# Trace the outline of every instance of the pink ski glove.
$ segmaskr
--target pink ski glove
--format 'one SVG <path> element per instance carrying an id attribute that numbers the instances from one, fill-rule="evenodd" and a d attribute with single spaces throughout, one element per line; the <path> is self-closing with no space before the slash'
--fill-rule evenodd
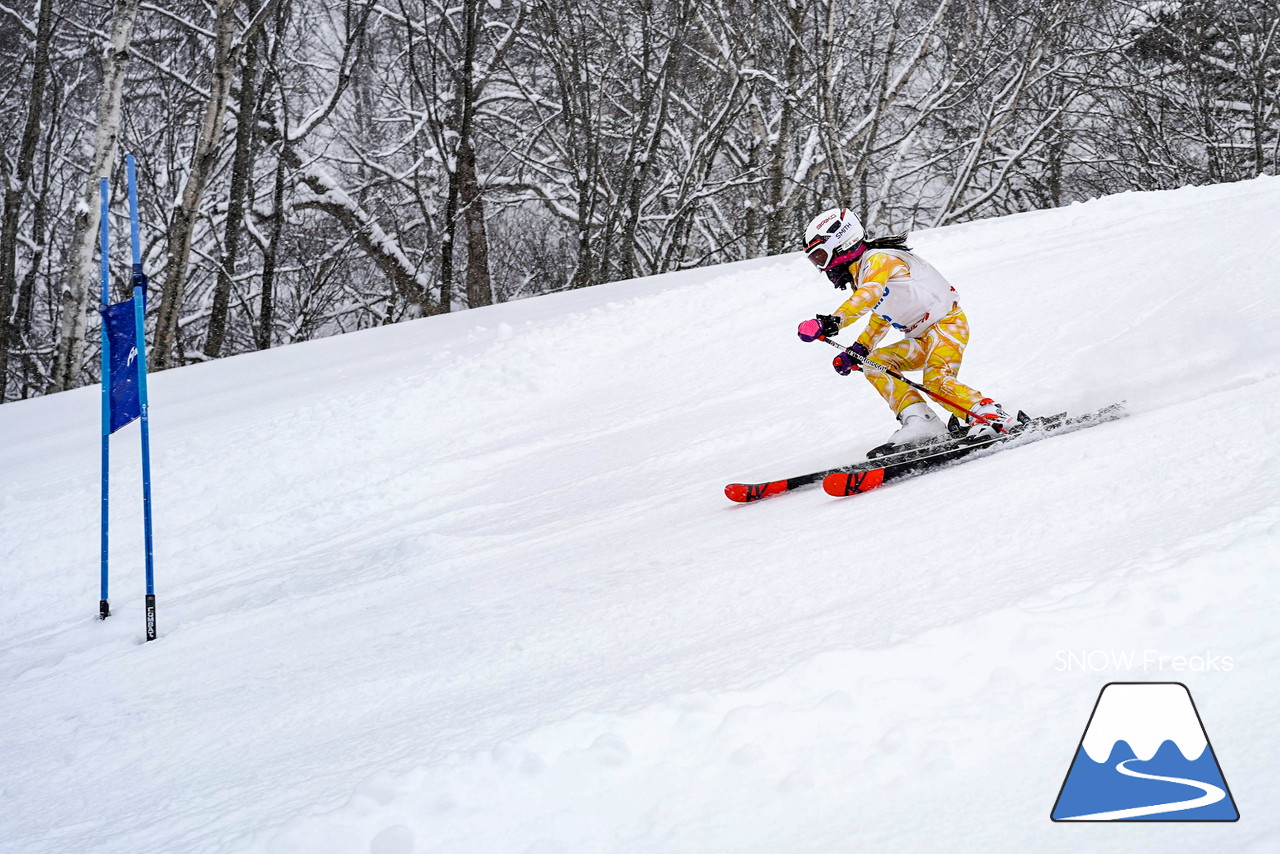
<path id="1" fill-rule="evenodd" d="M 831 315 L 818 315 L 816 318 L 804 321 L 799 324 L 797 332 L 799 339 L 808 342 L 836 335 L 840 332 L 840 321 L 838 317 Z"/>

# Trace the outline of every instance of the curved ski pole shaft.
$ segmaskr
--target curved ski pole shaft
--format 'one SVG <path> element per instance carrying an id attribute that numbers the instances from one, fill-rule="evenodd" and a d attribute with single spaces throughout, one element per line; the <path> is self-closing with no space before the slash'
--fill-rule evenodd
<path id="1" fill-rule="evenodd" d="M 964 412 L 975 419 L 980 418 L 973 411 L 959 402 L 941 395 L 907 378 L 897 371 L 889 367 L 862 356 L 834 340 L 826 337 L 819 339 L 849 354 L 857 363 L 874 369 L 903 383 L 914 390 L 928 395 L 936 400 L 953 408 Z M 997 424 L 996 429 L 1002 433 L 1006 431 Z"/>

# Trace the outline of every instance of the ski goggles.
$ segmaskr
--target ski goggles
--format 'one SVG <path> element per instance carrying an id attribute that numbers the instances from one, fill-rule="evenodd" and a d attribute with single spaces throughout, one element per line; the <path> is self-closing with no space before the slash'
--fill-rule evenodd
<path id="1" fill-rule="evenodd" d="M 805 248 L 806 255 L 811 263 L 820 270 L 826 270 L 830 264 L 831 259 L 831 255 L 826 245 L 828 237 L 823 234 L 814 238 Z"/>
<path id="2" fill-rule="evenodd" d="M 865 252 L 867 248 L 865 242 L 860 242 L 850 251 L 833 258 L 823 238 L 818 237 L 806 247 L 806 255 L 812 264 L 819 270 L 827 271 L 836 264 L 846 264 L 858 260 Z"/>

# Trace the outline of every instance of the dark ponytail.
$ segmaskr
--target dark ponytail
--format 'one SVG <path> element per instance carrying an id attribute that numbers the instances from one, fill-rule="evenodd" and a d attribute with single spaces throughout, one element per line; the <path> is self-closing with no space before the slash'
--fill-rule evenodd
<path id="1" fill-rule="evenodd" d="M 873 239 L 864 240 L 868 250 L 887 249 L 905 251 L 911 251 L 910 247 L 906 245 L 908 233 L 899 233 Z"/>

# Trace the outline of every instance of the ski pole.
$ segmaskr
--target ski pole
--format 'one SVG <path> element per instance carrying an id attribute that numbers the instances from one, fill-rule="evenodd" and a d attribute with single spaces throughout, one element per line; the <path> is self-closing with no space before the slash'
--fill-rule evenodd
<path id="1" fill-rule="evenodd" d="M 872 368 L 879 372 L 883 373 L 917 391 L 928 395 L 936 400 L 953 408 L 964 412 L 975 420 L 986 421 L 964 405 L 939 394 L 918 383 L 914 382 L 892 368 L 860 355 L 836 341 L 829 338 L 824 337 L 819 339 L 845 352 L 859 364 Z M 993 428 L 1002 433 L 1008 432 L 1000 424 L 990 424 Z"/>

